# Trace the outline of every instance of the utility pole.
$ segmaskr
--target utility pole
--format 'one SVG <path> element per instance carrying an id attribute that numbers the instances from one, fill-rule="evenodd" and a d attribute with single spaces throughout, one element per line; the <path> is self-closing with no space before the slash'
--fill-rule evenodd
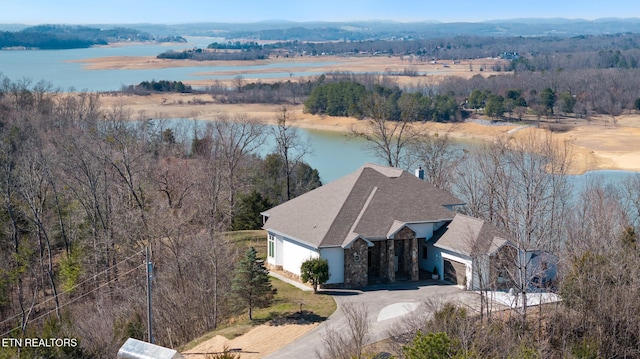
<path id="1" fill-rule="evenodd" d="M 152 308 L 151 285 L 151 281 L 153 270 L 153 266 L 149 259 L 149 249 L 148 245 L 145 249 L 145 258 L 147 281 L 147 299 L 148 321 L 148 336 L 149 342 L 153 344 L 154 342 L 152 331 Z"/>

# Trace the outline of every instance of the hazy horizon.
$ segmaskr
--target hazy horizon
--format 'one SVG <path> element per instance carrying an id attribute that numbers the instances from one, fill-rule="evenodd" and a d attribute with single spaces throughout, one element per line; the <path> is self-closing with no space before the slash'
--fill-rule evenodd
<path id="1" fill-rule="evenodd" d="M 77 0 L 62 0 L 54 2 L 47 0 L 26 0 L 3 4 L 3 11 L 0 15 L 0 23 L 33 25 L 42 24 L 180 24 L 213 22 L 236 23 L 271 22 L 277 21 L 308 22 L 324 21 L 331 22 L 385 21 L 406 22 L 478 22 L 521 19 L 548 19 L 561 18 L 571 20 L 595 20 L 605 18 L 627 19 L 640 17 L 640 9 L 630 11 L 629 2 L 620 0 L 606 2 L 596 1 L 562 1 L 540 0 L 536 2 L 513 5 L 513 1 L 497 0 L 488 5 L 480 5 L 474 0 L 462 0 L 455 2 L 397 0 L 392 3 L 382 0 L 353 0 L 349 1 L 327 0 L 320 2 L 305 2 L 281 0 L 263 1 L 258 0 L 244 1 L 216 1 L 205 3 L 194 0 L 171 1 L 165 0 L 150 1 L 146 0 L 138 1 L 112 0 L 108 2 L 89 2 Z"/>

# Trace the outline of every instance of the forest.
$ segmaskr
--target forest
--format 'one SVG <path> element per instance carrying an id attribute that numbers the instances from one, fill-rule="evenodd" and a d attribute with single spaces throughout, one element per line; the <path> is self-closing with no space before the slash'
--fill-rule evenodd
<path id="1" fill-rule="evenodd" d="M 198 49 L 186 50 L 181 51 L 169 50 L 157 55 L 157 58 L 161 59 L 165 59 L 186 60 L 184 59 L 199 61 L 214 61 L 253 60 L 263 60 L 268 58 L 267 52 L 260 49 L 256 49 L 236 51 L 219 51 L 208 49 Z"/>
<path id="2" fill-rule="evenodd" d="M 161 329 L 156 335 L 156 343 L 177 346 L 213 329 L 241 311 L 225 293 L 229 292 L 234 268 L 242 250 L 226 236 L 230 229 L 255 229 L 261 226 L 260 211 L 321 185 L 318 172 L 303 162 L 307 144 L 290 124 L 290 115 L 285 109 L 280 115 L 280 125 L 269 129 L 259 122 L 244 116 L 231 119 L 222 116 L 207 124 L 184 123 L 170 126 L 164 119 L 151 120 L 143 114 L 134 115 L 119 106 L 105 110 L 100 107 L 100 95 L 92 93 L 73 94 L 57 93 L 40 84 L 13 82 L 5 78 L 0 88 L 0 204 L 0 337 L 77 338 L 79 346 L 74 348 L 24 348 L 21 357 L 112 358 L 127 337 L 143 338 L 146 330 L 144 247 L 150 247 L 154 266 L 154 324 Z M 267 136 L 286 137 L 272 153 L 260 158 L 256 152 Z M 0 357 L 14 357 L 18 348 L 1 348 Z"/>
<path id="3" fill-rule="evenodd" d="M 343 41 L 306 41 L 294 40 L 260 44 L 254 41 L 238 41 L 223 43 L 215 42 L 208 45 L 207 49 L 196 49 L 180 51 L 170 50 L 158 55 L 158 58 L 205 60 L 251 60 L 282 56 L 311 56 L 328 55 L 351 56 L 398 56 L 410 62 L 426 62 L 436 60 L 459 60 L 485 58 L 497 58 L 506 53 L 518 53 L 520 58 L 496 70 L 509 71 L 517 70 L 536 71 L 620 68 L 625 70 L 638 68 L 640 61 L 640 35 L 633 33 L 619 33 L 604 35 L 582 35 L 570 37 L 550 36 L 528 37 L 500 37 L 467 35 L 427 38 L 408 38 L 377 40 Z"/>
<path id="4" fill-rule="evenodd" d="M 122 86 L 121 91 L 123 93 L 129 94 L 146 95 L 152 93 L 164 92 L 187 93 L 191 93 L 193 90 L 190 85 L 186 85 L 181 81 L 154 80 L 150 81 L 143 81 L 136 85 Z"/>
<path id="5" fill-rule="evenodd" d="M 108 29 L 102 29 L 85 26 L 53 25 L 40 25 L 38 26 L 28 27 L 19 31 L 0 31 L 0 49 L 19 48 L 51 50 L 56 49 L 64 49 L 87 48 L 96 45 L 106 45 L 110 43 L 123 41 L 127 42 L 132 41 L 182 42 L 186 42 L 185 39 L 179 36 L 163 36 L 157 37 L 150 34 L 134 29 L 119 27 Z"/>

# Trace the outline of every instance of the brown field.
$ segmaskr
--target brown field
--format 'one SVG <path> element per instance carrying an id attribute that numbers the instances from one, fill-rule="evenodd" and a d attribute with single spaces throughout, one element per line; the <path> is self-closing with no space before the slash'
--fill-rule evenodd
<path id="1" fill-rule="evenodd" d="M 204 61 L 161 59 L 152 56 L 140 57 L 119 56 L 77 60 L 73 61 L 83 63 L 86 70 L 114 70 L 151 69 L 178 67 L 233 66 L 249 66 L 263 64 L 277 64 L 282 65 L 264 69 L 252 69 L 244 71 L 206 71 L 195 73 L 199 76 L 235 76 L 240 75 L 247 81 L 271 82 L 284 80 L 282 78 L 264 79 L 263 75 L 267 73 L 277 73 L 288 72 L 301 74 L 297 78 L 304 78 L 305 74 L 324 73 L 335 71 L 343 71 L 377 73 L 401 73 L 407 68 L 427 75 L 415 76 L 395 76 L 399 84 L 418 86 L 436 82 L 446 76 L 456 76 L 468 78 L 478 74 L 485 76 L 500 74 L 505 72 L 494 72 L 490 70 L 493 65 L 501 60 L 488 58 L 461 62 L 454 64 L 450 61 L 441 61 L 436 63 L 411 61 L 397 57 L 363 56 L 301 56 L 289 58 L 274 58 L 265 60 L 245 61 Z M 194 86 L 207 86 L 215 80 L 185 80 L 184 82 Z M 309 65 L 297 68 L 290 65 L 304 63 Z M 486 70 L 479 71 L 481 67 Z M 471 66 L 475 71 L 470 71 Z"/>

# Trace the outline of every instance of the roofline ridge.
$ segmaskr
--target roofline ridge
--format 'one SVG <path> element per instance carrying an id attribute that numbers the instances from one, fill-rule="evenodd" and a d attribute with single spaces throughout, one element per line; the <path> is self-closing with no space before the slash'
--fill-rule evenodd
<path id="1" fill-rule="evenodd" d="M 361 166 L 357 171 L 351 174 L 356 174 L 355 179 L 351 184 L 347 195 L 333 219 L 328 227 L 328 228 L 321 240 L 319 246 L 323 245 L 327 239 L 327 237 L 334 225 L 339 215 L 346 204 L 349 197 L 353 189 L 358 182 L 364 172 L 365 166 Z M 342 179 L 350 175 L 348 175 L 341 178 Z"/>
<path id="2" fill-rule="evenodd" d="M 374 186 L 371 190 L 369 194 L 358 215 L 354 221 L 350 229 L 350 233 L 356 233 L 355 229 L 362 218 L 362 217 L 368 208 L 370 204 L 378 189 L 378 187 Z"/>

